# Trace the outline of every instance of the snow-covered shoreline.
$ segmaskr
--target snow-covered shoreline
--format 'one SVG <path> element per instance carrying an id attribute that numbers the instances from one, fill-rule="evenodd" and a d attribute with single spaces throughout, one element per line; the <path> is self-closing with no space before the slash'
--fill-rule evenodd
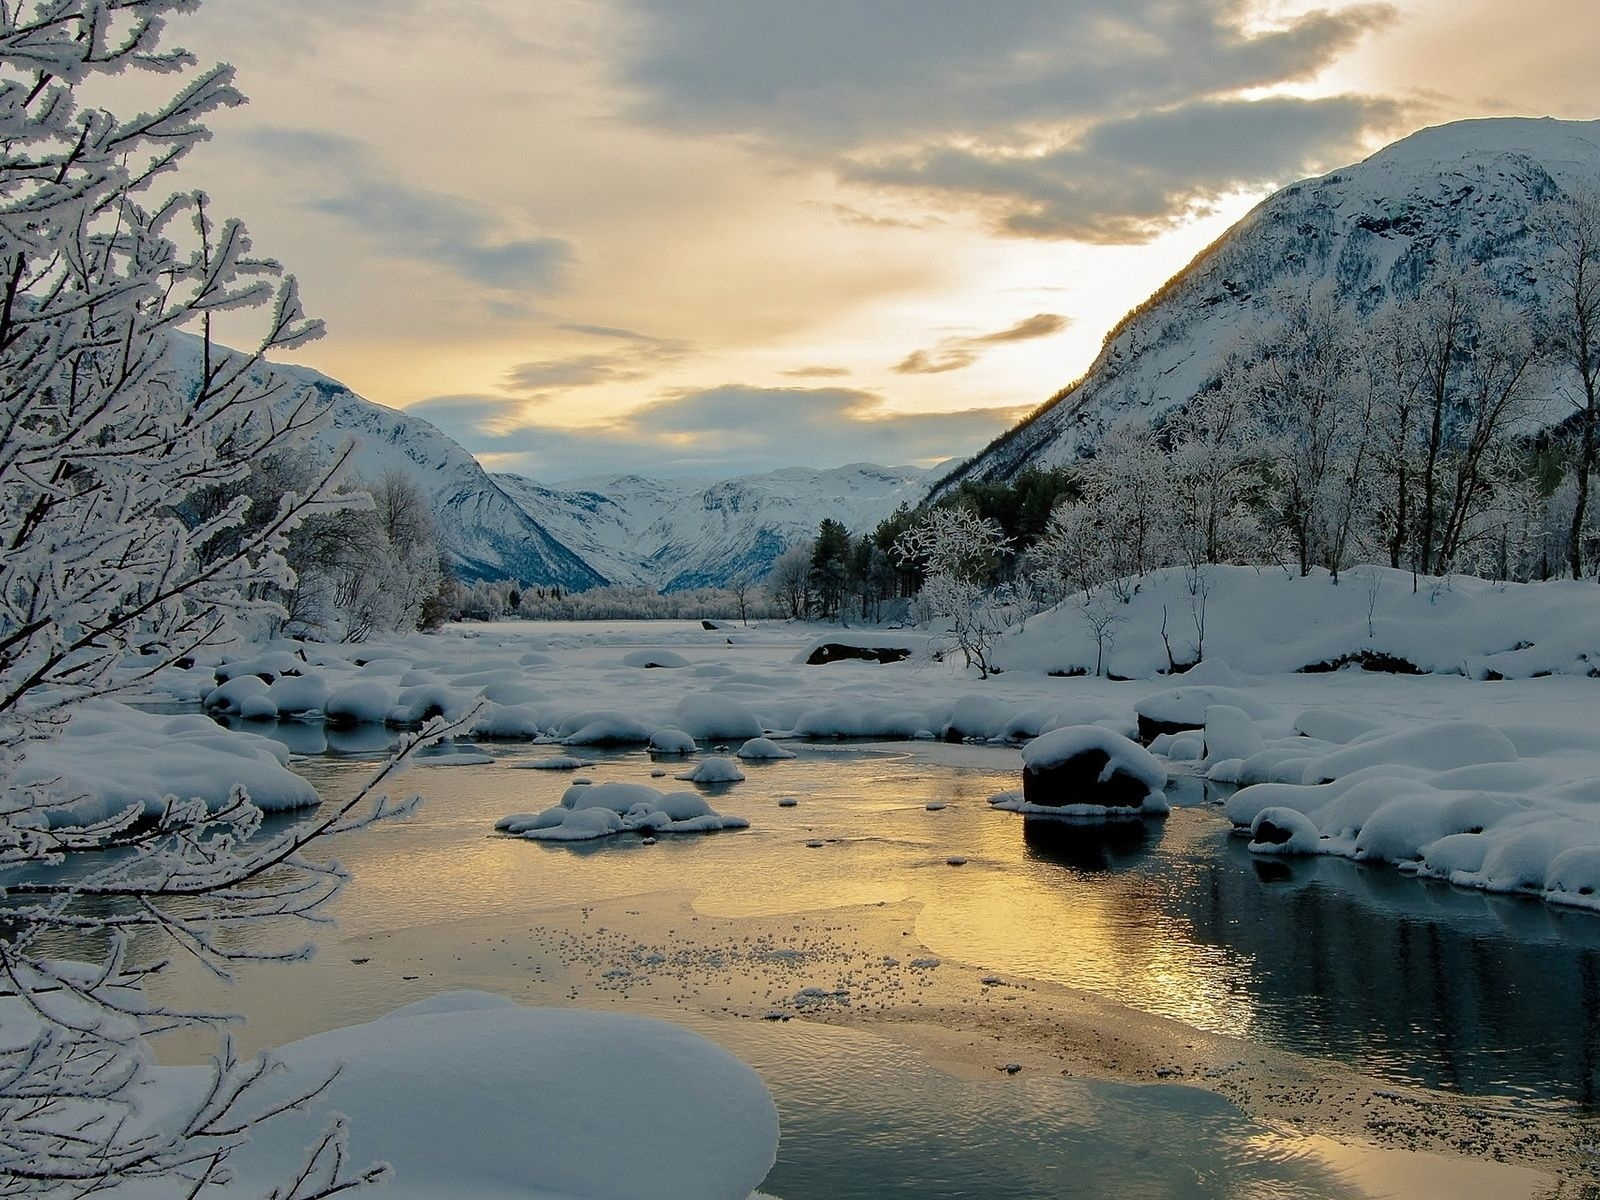
<path id="1" fill-rule="evenodd" d="M 1055 729 L 1090 726 L 1145 740 L 1164 761 L 1243 787 L 1227 815 L 1246 830 L 1265 809 L 1279 812 L 1258 852 L 1343 854 L 1482 889 L 1536 894 L 1566 905 L 1600 908 L 1600 742 L 1592 674 L 1600 660 L 1600 593 L 1589 583 L 1492 584 L 1473 579 L 1414 583 L 1409 574 L 1373 568 L 1303 578 L 1268 569 L 1210 568 L 1198 594 L 1192 572 L 1155 571 L 1133 588 L 1107 661 L 1124 682 L 1074 676 L 1066 668 L 1093 659 L 1095 634 L 1069 602 L 1002 640 L 995 657 L 1007 671 L 986 681 L 939 655 L 929 632 L 769 623 L 753 626 L 488 624 L 355 646 L 275 644 L 156 674 L 148 694 L 246 718 L 414 725 L 431 717 L 468 718 L 463 737 L 586 746 L 639 744 L 737 748 L 750 738 L 979 740 L 1019 744 Z M 805 666 L 810 648 L 820 641 L 878 647 L 902 642 L 912 654 L 900 663 L 848 660 Z M 263 758 L 260 742 L 217 733 L 207 741 L 237 746 L 258 777 L 284 768 Z M 167 719 L 172 733 L 146 728 L 166 752 L 198 737 L 192 718 Z M 270 803 L 283 807 L 308 800 L 281 780 L 258 781 Z M 90 736 L 111 736 L 116 706 L 95 709 Z M 708 810 L 670 819 L 658 802 L 647 825 L 715 818 Z M 118 736 L 138 762 L 138 718 L 130 717 Z M 1204 647 L 1203 661 L 1178 677 L 1163 674 L 1170 658 L 1189 661 Z M 236 779 L 208 767 L 215 803 Z M 98 778 L 83 768 L 72 778 L 92 795 Z M 127 791 L 104 788 L 101 809 Z"/>

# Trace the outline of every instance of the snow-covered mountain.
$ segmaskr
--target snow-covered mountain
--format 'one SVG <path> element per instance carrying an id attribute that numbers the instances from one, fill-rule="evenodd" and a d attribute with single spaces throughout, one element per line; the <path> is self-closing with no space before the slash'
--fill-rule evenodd
<path id="1" fill-rule="evenodd" d="M 1086 376 L 935 485 L 937 496 L 963 480 L 1010 479 L 1025 466 L 1062 465 L 1076 460 L 1122 418 L 1137 411 L 1153 417 L 1184 404 L 1215 381 L 1226 352 L 1245 329 L 1269 316 L 1274 289 L 1295 279 L 1332 280 L 1340 295 L 1371 312 L 1393 293 L 1424 282 L 1442 248 L 1459 260 L 1480 263 L 1511 300 L 1532 303 L 1540 294 L 1534 241 L 1527 220 L 1539 203 L 1574 186 L 1600 187 L 1600 123 L 1520 118 L 1460 121 L 1420 131 L 1349 167 L 1284 188 L 1263 202 L 1113 330 Z"/>
<path id="2" fill-rule="evenodd" d="M 375 479 L 387 470 L 398 469 L 415 479 L 428 494 L 439 527 L 440 541 L 459 575 L 467 579 L 512 579 L 578 590 L 605 584 L 608 578 L 539 523 L 465 450 L 429 422 L 363 399 L 342 385 L 317 373 L 290 368 L 311 378 L 306 381 L 330 400 L 332 423 L 319 437 L 330 445 L 352 435 L 357 441 L 353 470 L 363 479 Z"/>
<path id="3" fill-rule="evenodd" d="M 855 530 L 870 529 L 902 503 L 916 504 L 925 494 L 936 471 L 857 464 L 830 470 L 791 468 L 724 481 L 648 479 L 633 475 L 585 480 L 553 488 L 513 474 L 490 474 L 463 448 L 429 422 L 361 398 L 337 381 L 305 367 L 278 367 L 328 400 L 332 421 L 315 439 L 328 450 L 350 436 L 357 440 L 354 473 L 369 481 L 394 468 L 414 478 L 429 496 L 439 525 L 440 541 L 459 574 L 466 579 L 507 579 L 576 591 L 615 582 L 671 590 L 723 585 L 740 574 L 759 579 L 787 547 L 814 537 L 821 519 L 832 516 Z"/>
<path id="4" fill-rule="evenodd" d="M 360 480 L 375 481 L 390 469 L 403 471 L 417 482 L 428 497 L 438 525 L 440 544 L 458 575 L 467 580 L 512 578 L 582 590 L 608 581 L 551 534 L 507 495 L 467 451 L 427 421 L 363 399 L 343 384 L 311 368 L 273 362 L 269 370 L 319 394 L 330 408 L 330 422 L 310 439 L 313 452 L 329 453 L 350 437 L 357 443 L 351 470 Z M 199 378 L 202 342 L 184 331 L 172 333 L 172 365 L 193 383 Z M 268 368 L 260 367 L 253 374 L 263 376 Z"/>
<path id="5" fill-rule="evenodd" d="M 741 574 L 759 578 L 786 547 L 813 537 L 822 518 L 833 517 L 855 531 L 870 529 L 902 503 L 914 505 L 925 495 L 933 472 L 855 464 L 835 469 L 790 468 L 723 481 L 648 479 L 633 475 L 585 480 L 553 488 L 513 475 L 494 475 L 495 482 L 538 522 L 613 582 L 641 584 L 667 591 L 722 584 Z"/>

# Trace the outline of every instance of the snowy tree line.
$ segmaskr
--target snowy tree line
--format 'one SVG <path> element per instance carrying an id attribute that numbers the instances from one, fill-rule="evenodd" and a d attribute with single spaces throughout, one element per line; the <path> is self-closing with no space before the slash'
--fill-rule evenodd
<path id="1" fill-rule="evenodd" d="M 557 586 L 524 585 L 512 580 L 479 581 L 459 586 L 453 600 L 453 619 L 486 621 L 510 618 L 541 620 L 628 620 L 632 619 L 695 620 L 752 620 L 782 615 L 778 605 L 748 575 L 740 575 L 723 587 L 690 589 L 665 593 L 642 585 L 612 585 L 580 591 L 565 590 Z"/>

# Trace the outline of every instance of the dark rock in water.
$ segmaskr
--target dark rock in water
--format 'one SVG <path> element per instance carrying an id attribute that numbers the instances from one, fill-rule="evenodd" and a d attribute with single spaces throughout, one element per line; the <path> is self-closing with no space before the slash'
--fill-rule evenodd
<path id="1" fill-rule="evenodd" d="M 1294 830 L 1278 824 L 1265 817 L 1260 817 L 1256 822 L 1252 830 L 1252 841 L 1263 844 L 1278 845 L 1286 844 L 1294 835 Z"/>
<path id="2" fill-rule="evenodd" d="M 715 631 L 721 628 L 716 622 L 707 619 L 703 619 L 701 623 L 703 630 L 710 631 Z"/>
<path id="3" fill-rule="evenodd" d="M 1140 809 L 1151 789 L 1147 783 L 1118 768 L 1111 771 L 1106 779 L 1100 778 L 1111 758 L 1103 749 L 1089 748 L 1065 760 L 1042 767 L 1026 765 L 1023 772 L 1023 792 L 1026 803 L 1040 806 L 1095 805 L 1110 808 Z"/>
<path id="4" fill-rule="evenodd" d="M 1146 746 L 1161 734 L 1175 734 L 1191 730 L 1204 730 L 1204 721 L 1197 723 L 1159 719 L 1139 713 L 1137 717 L 1138 727 L 1138 740 Z"/>
<path id="5" fill-rule="evenodd" d="M 1426 673 L 1422 668 L 1405 658 L 1382 651 L 1364 650 L 1330 659 L 1304 665 L 1299 669 L 1300 673 L 1329 673 L 1351 665 L 1357 665 L 1364 671 L 1402 675 L 1421 675 Z"/>
<path id="6" fill-rule="evenodd" d="M 899 647 L 869 647 L 830 643 L 826 643 L 815 648 L 807 659 L 807 665 L 823 665 L 831 662 L 849 659 L 872 661 L 883 664 L 901 661 L 910 657 L 911 649 Z"/>

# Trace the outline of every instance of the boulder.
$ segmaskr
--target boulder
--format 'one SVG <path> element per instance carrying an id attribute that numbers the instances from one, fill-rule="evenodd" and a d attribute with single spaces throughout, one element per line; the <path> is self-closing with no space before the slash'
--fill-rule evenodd
<path id="1" fill-rule="evenodd" d="M 903 647 L 869 647 L 830 642 L 815 646 L 806 660 L 806 665 L 822 665 L 832 662 L 851 659 L 875 662 L 885 664 L 901 661 L 910 657 L 911 649 Z"/>
<path id="2" fill-rule="evenodd" d="M 1097 725 L 1059 728 L 1035 740 L 1024 749 L 1023 799 L 1026 804 L 1042 807 L 1088 806 L 1127 810 L 1162 809 L 1161 791 L 1166 781 L 1166 771 L 1154 757 L 1135 743 Z"/>

